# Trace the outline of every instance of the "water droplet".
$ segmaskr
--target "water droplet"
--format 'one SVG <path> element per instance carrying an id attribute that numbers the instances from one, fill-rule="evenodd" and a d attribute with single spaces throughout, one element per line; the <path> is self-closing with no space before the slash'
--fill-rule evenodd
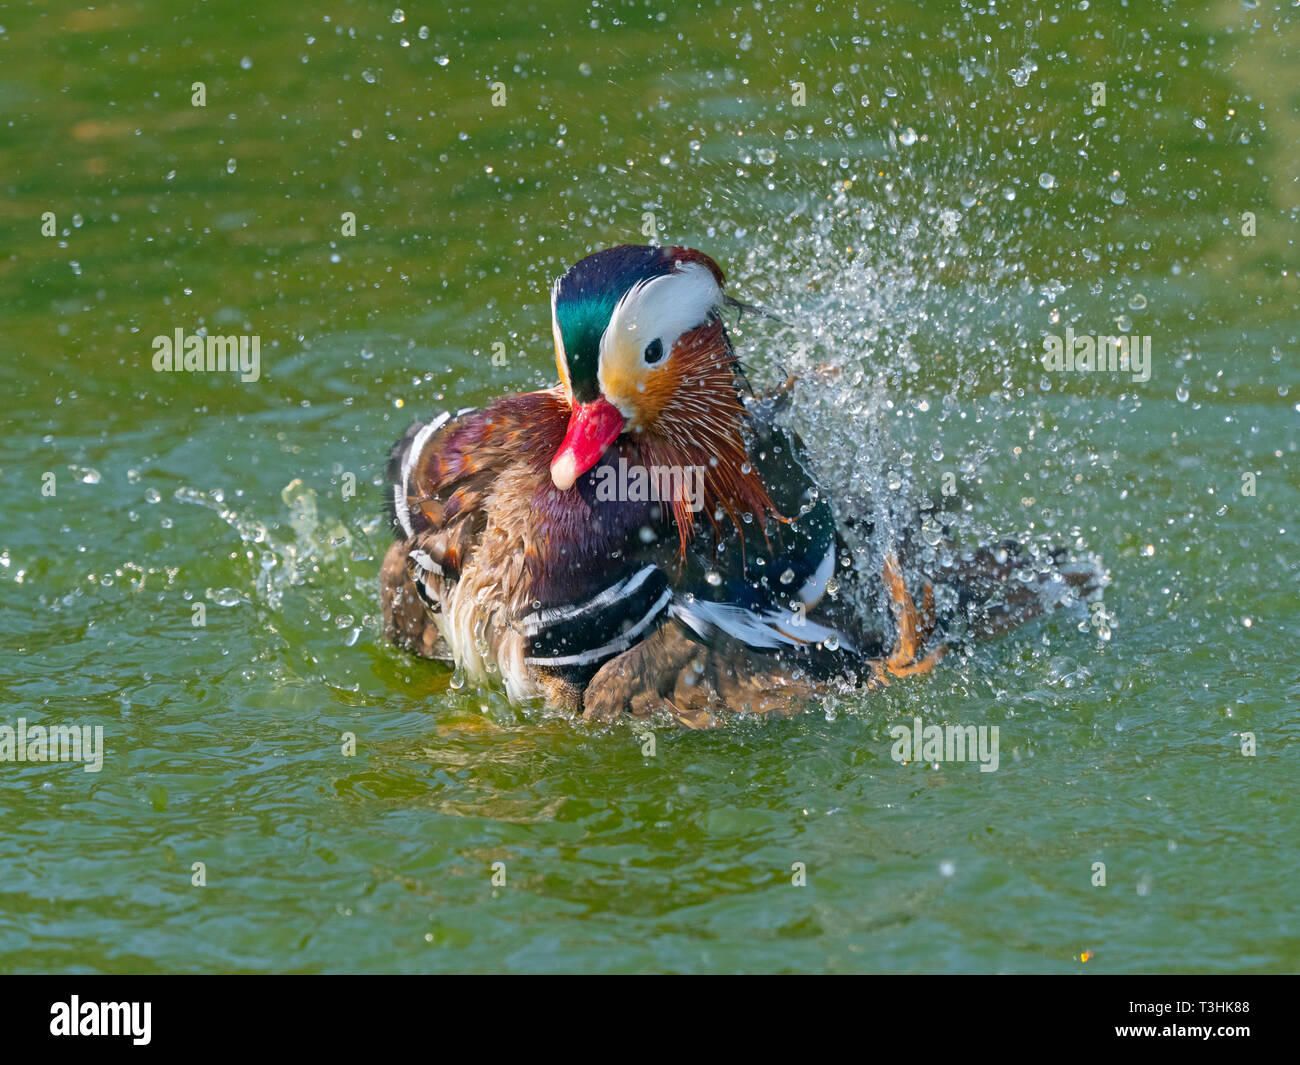
<path id="1" fill-rule="evenodd" d="M 1116 188 L 1110 194 L 1111 202 L 1117 205 L 1122 205 L 1126 200 L 1126 193 L 1121 189 Z"/>
<path id="2" fill-rule="evenodd" d="M 1051 189 L 1055 187 L 1056 181 L 1055 176 L 1048 172 L 1042 172 L 1038 178 L 1038 185 L 1044 189 Z"/>
<path id="3" fill-rule="evenodd" d="M 1031 76 L 1038 68 L 1036 62 L 1028 57 L 1023 57 L 1019 67 L 1009 72 L 1014 84 L 1018 87 L 1023 87 L 1027 85 Z"/>
<path id="4" fill-rule="evenodd" d="M 919 140 L 914 128 L 908 127 L 899 134 L 898 138 L 901 144 L 909 147 L 915 144 Z"/>
<path id="5" fill-rule="evenodd" d="M 403 10 L 397 7 L 390 16 L 390 21 L 395 24 L 399 24 L 405 21 L 405 14 Z"/>
<path id="6" fill-rule="evenodd" d="M 723 578 L 716 570 L 710 570 L 706 576 L 706 581 L 712 586 L 718 586 L 722 584 Z"/>
<path id="7" fill-rule="evenodd" d="M 830 651 L 836 651 L 839 647 L 839 639 L 837 634 L 832 633 L 824 640 L 824 647 Z"/>

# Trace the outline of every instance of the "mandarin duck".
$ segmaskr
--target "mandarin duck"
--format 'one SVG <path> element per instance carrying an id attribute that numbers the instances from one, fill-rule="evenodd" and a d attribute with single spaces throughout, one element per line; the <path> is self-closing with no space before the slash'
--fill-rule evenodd
<path id="1" fill-rule="evenodd" d="M 818 483 L 799 438 L 777 423 L 783 397 L 752 394 L 724 323 L 724 312 L 745 306 L 724 293 L 724 274 L 709 256 L 690 248 L 624 245 L 589 255 L 559 277 L 550 294 L 558 385 L 415 423 L 394 447 L 387 473 L 395 539 L 381 567 L 384 633 L 401 647 L 425 657 L 451 659 L 467 678 L 482 683 L 498 678 L 512 702 L 534 701 L 597 721 L 665 712 L 687 727 L 712 727 L 735 713 L 788 713 L 836 684 L 877 684 L 930 669 L 943 654 L 952 617 L 959 614 L 979 632 L 996 633 L 1045 610 L 1052 600 L 1011 578 L 1020 550 L 1014 542 L 964 556 L 946 572 L 922 581 L 919 607 L 906 586 L 902 543 L 869 575 L 851 570 L 839 513 Z M 848 578 L 883 587 L 894 618 L 861 610 L 862 597 L 836 593 Z M 946 610 L 935 610 L 935 579 L 957 590 Z M 1088 579 L 1066 573 L 1056 584 L 1084 585 Z"/>

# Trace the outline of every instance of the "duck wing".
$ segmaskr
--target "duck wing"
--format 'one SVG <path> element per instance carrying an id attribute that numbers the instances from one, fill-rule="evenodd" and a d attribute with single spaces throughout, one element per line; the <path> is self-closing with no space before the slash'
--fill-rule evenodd
<path id="1" fill-rule="evenodd" d="M 556 392 L 502 398 L 483 410 L 468 410 L 414 425 L 394 447 L 387 472 L 395 539 L 381 569 L 381 595 L 386 635 L 400 646 L 428 657 L 451 657 L 477 680 L 498 670 L 512 699 L 543 695 L 554 705 L 580 708 L 582 689 L 603 663 L 651 633 L 665 617 L 671 597 L 668 575 L 657 559 L 626 549 L 640 543 L 635 533 L 651 519 L 649 503 L 593 508 L 580 492 L 559 492 L 550 481 L 549 464 L 563 437 L 569 410 Z"/>
<path id="2" fill-rule="evenodd" d="M 609 719 L 624 713 L 643 716 L 664 708 L 689 727 L 707 727 L 719 721 L 719 713 L 787 713 L 814 695 L 818 682 L 853 673 L 879 645 L 864 631 L 851 606 L 831 595 L 836 568 L 846 555 L 829 498 L 813 478 L 802 444 L 795 435 L 781 428 L 761 408 L 753 411 L 750 457 L 780 515 L 761 525 L 756 521 L 734 525 L 718 514 L 675 562 L 659 557 L 656 564 L 668 577 L 672 596 L 664 618 L 638 643 L 601 666 L 585 689 L 583 704 L 587 718 Z"/>

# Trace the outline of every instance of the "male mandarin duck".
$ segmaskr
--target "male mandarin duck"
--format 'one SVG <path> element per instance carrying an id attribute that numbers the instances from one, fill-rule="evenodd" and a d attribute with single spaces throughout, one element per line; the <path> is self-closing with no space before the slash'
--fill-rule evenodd
<path id="1" fill-rule="evenodd" d="M 665 711 L 690 728 L 716 725 L 730 713 L 788 712 L 837 682 L 878 682 L 929 670 L 943 653 L 946 624 L 956 612 L 982 632 L 1000 631 L 1043 611 L 1051 600 L 1009 577 L 1018 563 L 1014 544 L 975 553 L 938 576 L 957 591 L 948 610 L 936 612 L 931 580 L 924 581 L 918 610 L 892 551 L 872 575 L 853 572 L 832 504 L 818 485 L 799 440 L 775 423 L 777 401 L 752 396 L 723 321 L 724 309 L 744 307 L 723 293 L 724 274 L 709 256 L 690 248 L 624 245 L 584 257 L 553 285 L 550 308 L 560 385 L 415 423 L 393 449 L 389 472 L 395 540 L 382 565 L 381 585 L 385 633 L 400 646 L 426 657 L 449 657 L 474 681 L 499 676 L 511 701 L 537 700 L 592 720 Z M 827 593 L 846 581 L 883 579 L 896 619 L 890 652 L 887 620 L 863 616 L 849 595 Z M 1086 578 L 1062 573 L 1056 584 L 1084 585 Z"/>

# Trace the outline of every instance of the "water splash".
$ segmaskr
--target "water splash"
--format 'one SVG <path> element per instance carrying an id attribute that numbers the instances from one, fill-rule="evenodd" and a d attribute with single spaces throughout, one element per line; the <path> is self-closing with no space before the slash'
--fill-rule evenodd
<path id="1" fill-rule="evenodd" d="M 1064 597 L 1053 548 L 1064 544 L 1073 559 L 1091 562 L 1081 529 L 1058 530 L 1033 497 L 1021 496 L 1021 514 L 984 500 L 982 489 L 1005 451 L 1019 456 L 1046 424 L 1038 392 L 1021 384 L 1032 365 L 1029 336 L 1064 288 L 1053 279 L 1036 286 L 1025 279 L 1018 236 L 992 228 L 992 187 L 948 201 L 947 190 L 972 183 L 931 183 L 905 170 L 901 178 L 836 178 L 827 196 L 806 201 L 802 210 L 756 228 L 779 236 L 749 244 L 736 275 L 736 287 L 773 317 L 766 321 L 741 323 L 742 350 L 758 382 L 797 378 L 789 420 L 808 446 L 823 484 L 832 485 L 852 556 L 843 563 L 860 573 L 878 572 L 885 553 L 908 541 L 916 564 L 925 568 L 949 566 L 972 547 L 1013 538 L 1025 549 L 1013 580 L 1043 584 L 1045 594 Z M 1060 454 L 1061 484 L 1068 484 L 1069 433 L 1050 445 Z M 874 602 L 859 603 L 864 610 L 887 608 L 877 581 L 872 583 Z"/>

